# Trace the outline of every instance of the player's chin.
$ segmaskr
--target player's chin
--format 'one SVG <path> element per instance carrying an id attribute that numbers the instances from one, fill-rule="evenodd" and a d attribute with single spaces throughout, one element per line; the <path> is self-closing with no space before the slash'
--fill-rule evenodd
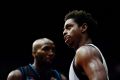
<path id="1" fill-rule="evenodd" d="M 70 44 L 70 42 L 66 42 L 66 43 L 69 47 L 73 47 L 72 41 Z"/>
<path id="2" fill-rule="evenodd" d="M 46 62 L 49 64 L 52 64 L 53 60 L 48 59 Z"/>

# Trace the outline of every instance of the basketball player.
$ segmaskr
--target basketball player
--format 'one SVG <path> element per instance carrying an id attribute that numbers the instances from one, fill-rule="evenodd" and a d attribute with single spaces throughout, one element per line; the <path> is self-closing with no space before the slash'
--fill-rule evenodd
<path id="1" fill-rule="evenodd" d="M 10 72 L 7 78 L 7 80 L 67 80 L 65 76 L 64 75 L 59 73 L 56 69 L 52 69 L 52 65 L 51 64 L 54 58 L 55 54 L 55 46 L 52 40 L 51 40 L 47 38 L 43 38 L 35 40 L 32 46 L 32 54 L 34 58 L 34 60 L 33 64 L 29 64 L 29 65 L 22 67 L 19 68 Z"/>
<path id="2" fill-rule="evenodd" d="M 93 18 L 91 14 L 86 12 L 87 11 L 79 10 L 74 10 L 66 14 L 65 18 L 64 29 L 63 33 L 65 42 L 67 45 L 75 49 L 76 51 L 74 52 L 76 52 L 72 62 L 71 63 L 69 71 L 69 80 L 109 80 L 108 74 L 108 70 L 107 67 L 106 62 L 99 48 L 92 43 L 92 34 L 96 34 L 94 32 L 94 30 L 97 24 L 95 20 Z"/>

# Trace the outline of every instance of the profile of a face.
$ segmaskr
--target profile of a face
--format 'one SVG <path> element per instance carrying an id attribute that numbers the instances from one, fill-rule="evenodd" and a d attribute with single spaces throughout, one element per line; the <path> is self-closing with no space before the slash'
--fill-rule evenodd
<path id="1" fill-rule="evenodd" d="M 72 19 L 69 19 L 65 21 L 63 34 L 65 42 L 67 45 L 72 47 L 77 39 L 79 38 L 80 34 L 80 30 L 77 23 Z"/>

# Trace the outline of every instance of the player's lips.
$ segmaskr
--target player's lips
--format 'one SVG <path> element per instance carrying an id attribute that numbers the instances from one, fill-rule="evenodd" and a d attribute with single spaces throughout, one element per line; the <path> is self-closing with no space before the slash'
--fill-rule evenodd
<path id="1" fill-rule="evenodd" d="M 54 57 L 52 56 L 47 56 L 47 60 L 51 62 L 53 61 Z"/>
<path id="2" fill-rule="evenodd" d="M 53 59 L 55 55 L 48 55 L 47 58 L 51 60 Z"/>
<path id="3" fill-rule="evenodd" d="M 64 39 L 66 43 L 70 40 L 70 36 L 69 35 L 65 35 L 64 38 Z"/>

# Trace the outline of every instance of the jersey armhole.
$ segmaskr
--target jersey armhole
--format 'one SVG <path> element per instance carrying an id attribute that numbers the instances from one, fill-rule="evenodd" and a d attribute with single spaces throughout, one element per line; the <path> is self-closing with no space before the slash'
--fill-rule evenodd
<path id="1" fill-rule="evenodd" d="M 21 67 L 17 69 L 21 72 L 22 76 L 22 79 L 25 80 L 26 80 L 26 69 L 24 67 Z"/>
<path id="2" fill-rule="evenodd" d="M 74 58 L 73 60 L 73 64 L 72 64 L 74 72 L 75 72 L 76 76 L 80 79 L 85 80 L 89 80 L 87 76 L 86 77 L 85 73 L 82 73 L 85 71 L 81 68 L 83 67 L 79 67 L 79 69 L 76 68 Z"/>

